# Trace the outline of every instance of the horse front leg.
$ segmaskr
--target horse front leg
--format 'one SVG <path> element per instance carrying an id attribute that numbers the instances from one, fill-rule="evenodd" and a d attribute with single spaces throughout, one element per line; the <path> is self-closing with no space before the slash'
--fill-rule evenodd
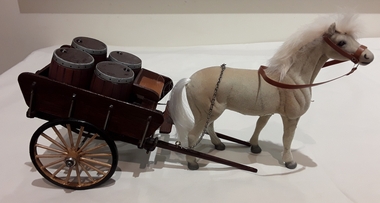
<path id="1" fill-rule="evenodd" d="M 286 167 L 290 169 L 292 169 L 296 168 L 297 164 L 293 159 L 293 157 L 291 151 L 291 144 L 294 137 L 295 131 L 296 128 L 299 120 L 299 118 L 293 119 L 287 118 L 286 116 L 282 116 L 283 124 L 284 126 L 283 143 L 284 150 L 282 154 L 282 159 L 285 164 Z"/>
<path id="2" fill-rule="evenodd" d="M 260 133 L 267 123 L 269 119 L 272 115 L 268 115 L 264 116 L 260 116 L 256 123 L 255 131 L 254 132 L 250 140 L 251 148 L 251 152 L 255 154 L 257 154 L 261 153 L 262 150 L 258 144 L 259 135 Z"/>

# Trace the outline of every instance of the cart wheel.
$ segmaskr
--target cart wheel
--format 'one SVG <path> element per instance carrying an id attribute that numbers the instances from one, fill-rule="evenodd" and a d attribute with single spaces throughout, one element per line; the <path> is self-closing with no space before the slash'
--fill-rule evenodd
<path id="1" fill-rule="evenodd" d="M 65 188 L 74 189 L 88 189 L 96 187 L 107 181 L 114 173 L 117 167 L 118 157 L 117 149 L 115 143 L 107 137 L 104 132 L 87 122 L 73 119 L 67 119 L 48 122 L 38 128 L 31 138 L 30 147 L 30 157 L 35 167 L 42 176 L 54 184 Z M 76 133 L 71 129 L 79 126 L 80 131 Z M 66 128 L 61 128 L 62 124 Z M 92 136 L 83 136 L 84 134 Z"/>

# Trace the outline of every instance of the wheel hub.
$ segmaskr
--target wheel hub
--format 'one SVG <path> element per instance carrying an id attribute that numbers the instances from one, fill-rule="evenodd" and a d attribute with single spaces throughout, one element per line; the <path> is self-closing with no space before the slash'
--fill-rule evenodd
<path id="1" fill-rule="evenodd" d="M 70 157 L 68 158 L 66 158 L 65 161 L 66 166 L 70 168 L 71 167 L 75 166 L 76 164 L 76 160 L 74 158 Z"/>

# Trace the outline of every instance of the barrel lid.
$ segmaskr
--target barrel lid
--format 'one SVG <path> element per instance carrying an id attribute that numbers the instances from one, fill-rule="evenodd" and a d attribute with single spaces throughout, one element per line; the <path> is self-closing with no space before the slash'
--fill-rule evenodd
<path id="1" fill-rule="evenodd" d="M 109 55 L 109 60 L 117 62 L 127 66 L 132 69 L 140 69 L 142 64 L 142 62 L 140 58 L 130 53 L 122 51 L 112 51 Z"/>
<path id="2" fill-rule="evenodd" d="M 85 69 L 92 68 L 94 65 L 94 58 L 89 54 L 79 50 L 72 48 L 59 48 L 54 51 L 52 60 L 53 60 L 60 65 L 66 67 L 66 68 L 81 69 Z"/>
<path id="3" fill-rule="evenodd" d="M 96 39 L 91 38 L 87 37 L 84 37 L 80 36 L 82 37 L 77 37 L 72 40 L 72 42 L 71 46 L 82 51 L 86 52 L 90 54 L 98 55 L 107 54 L 107 45 L 102 42 Z"/>
<path id="4" fill-rule="evenodd" d="M 128 67 L 119 63 L 110 61 L 103 61 L 101 62 L 100 62 L 96 65 L 95 74 L 100 78 L 107 81 L 110 81 L 114 83 L 128 83 L 133 81 L 134 77 L 134 72 Z"/>

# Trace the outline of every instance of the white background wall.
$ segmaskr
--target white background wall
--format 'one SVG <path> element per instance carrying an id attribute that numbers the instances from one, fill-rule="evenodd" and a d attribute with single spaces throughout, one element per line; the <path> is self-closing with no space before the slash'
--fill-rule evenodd
<path id="1" fill-rule="evenodd" d="M 380 37 L 380 0 L 284 0 L 280 1 L 270 0 L 265 1 L 259 0 L 131 0 L 20 0 L 0 0 L 0 74 L 10 68 L 34 50 L 44 47 L 71 43 L 72 39 L 77 36 L 87 36 L 99 39 L 109 45 L 132 46 L 185 46 L 219 44 L 244 43 L 274 41 L 282 41 L 294 32 L 301 26 L 308 23 L 321 14 L 339 11 L 339 7 L 351 8 L 362 14 L 361 19 L 365 24 L 365 29 L 361 37 Z"/>

